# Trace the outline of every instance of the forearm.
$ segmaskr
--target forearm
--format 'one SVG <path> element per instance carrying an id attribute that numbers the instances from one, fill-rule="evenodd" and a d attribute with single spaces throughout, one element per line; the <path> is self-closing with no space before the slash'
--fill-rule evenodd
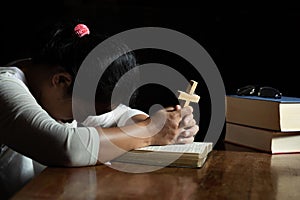
<path id="1" fill-rule="evenodd" d="M 139 122 L 135 124 L 132 124 L 122 127 L 104 128 L 96 127 L 100 137 L 100 144 L 98 156 L 98 160 L 102 163 L 112 160 L 117 157 L 128 151 L 141 147 L 148 146 L 152 144 L 151 131 L 147 126 L 150 120 L 151 119 L 147 119 Z"/>
<path id="2" fill-rule="evenodd" d="M 137 116 L 131 120 L 123 127 L 107 128 L 96 128 L 99 134 L 100 142 L 98 157 L 98 162 L 103 163 L 113 160 L 115 158 L 129 151 L 134 149 L 151 145 L 164 145 L 178 143 L 188 143 L 193 141 L 189 138 L 193 138 L 194 132 L 199 131 L 196 129 L 194 130 L 189 127 L 194 125 L 188 122 L 180 123 L 183 116 L 189 122 L 189 118 L 184 116 L 191 116 L 192 108 L 187 107 L 182 110 L 179 106 L 158 111 L 153 116 L 146 118 L 146 116 L 142 115 Z M 184 128 L 189 128 L 188 132 Z M 181 138 L 180 142 L 177 138 Z M 179 137 L 181 135 L 184 137 Z"/>

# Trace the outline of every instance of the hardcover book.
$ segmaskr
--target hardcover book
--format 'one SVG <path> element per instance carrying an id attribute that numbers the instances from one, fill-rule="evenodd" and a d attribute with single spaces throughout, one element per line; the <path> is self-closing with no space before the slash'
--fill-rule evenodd
<path id="1" fill-rule="evenodd" d="M 294 132 L 283 132 L 264 129 L 252 127 L 236 124 L 228 123 L 227 121 L 226 125 L 225 142 L 231 143 L 242 146 L 274 154 L 291 153 L 300 153 L 300 131 Z"/>
<path id="2" fill-rule="evenodd" d="M 232 123 L 273 130 L 282 132 L 295 131 L 300 131 L 300 98 L 296 97 L 289 97 L 283 96 L 279 99 L 258 97 L 256 96 L 249 96 L 227 95 L 226 98 L 226 121 Z"/>

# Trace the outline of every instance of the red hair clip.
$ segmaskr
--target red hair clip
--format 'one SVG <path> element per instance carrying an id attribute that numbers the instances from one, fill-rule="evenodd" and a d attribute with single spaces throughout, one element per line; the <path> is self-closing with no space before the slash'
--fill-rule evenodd
<path id="1" fill-rule="evenodd" d="M 88 27 L 84 24 L 79 24 L 75 26 L 74 31 L 79 38 L 80 36 L 80 38 L 86 35 L 90 34 L 90 31 Z"/>

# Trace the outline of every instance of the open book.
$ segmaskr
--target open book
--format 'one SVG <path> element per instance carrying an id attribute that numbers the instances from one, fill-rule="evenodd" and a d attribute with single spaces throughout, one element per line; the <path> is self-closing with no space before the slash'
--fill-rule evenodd
<path id="1" fill-rule="evenodd" d="M 159 166 L 180 167 L 198 168 L 202 167 L 205 162 L 208 155 L 212 150 L 213 144 L 209 142 L 194 142 L 190 144 L 176 144 L 160 146 L 150 146 L 132 150 L 124 154 L 113 160 L 113 161 L 118 162 L 122 162 L 139 164 Z"/>

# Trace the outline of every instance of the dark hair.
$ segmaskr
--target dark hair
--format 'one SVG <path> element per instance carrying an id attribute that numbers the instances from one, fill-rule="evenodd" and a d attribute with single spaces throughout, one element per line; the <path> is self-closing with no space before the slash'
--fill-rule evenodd
<path id="1" fill-rule="evenodd" d="M 78 71 L 84 60 L 91 51 L 99 44 L 109 37 L 103 34 L 96 33 L 87 22 L 76 20 L 67 22 L 63 21 L 56 24 L 49 29 L 45 28 L 39 33 L 35 48 L 33 48 L 32 61 L 37 64 L 44 64 L 52 66 L 59 66 L 72 75 L 75 80 Z M 103 75 L 98 83 L 95 99 L 97 102 L 106 103 L 110 103 L 112 92 L 117 83 L 124 73 L 133 69 L 136 65 L 136 60 L 133 52 L 128 52 L 124 54 L 122 49 L 118 49 L 123 55 L 114 60 L 103 73 Z M 74 33 L 74 27 L 80 23 L 86 24 L 90 30 L 90 34 L 80 37 Z M 132 90 L 134 87 L 133 82 L 129 80 L 126 84 L 128 90 Z M 73 87 L 71 87 L 70 94 L 72 91 Z M 122 99 L 118 99 L 117 101 L 122 101 Z"/>

